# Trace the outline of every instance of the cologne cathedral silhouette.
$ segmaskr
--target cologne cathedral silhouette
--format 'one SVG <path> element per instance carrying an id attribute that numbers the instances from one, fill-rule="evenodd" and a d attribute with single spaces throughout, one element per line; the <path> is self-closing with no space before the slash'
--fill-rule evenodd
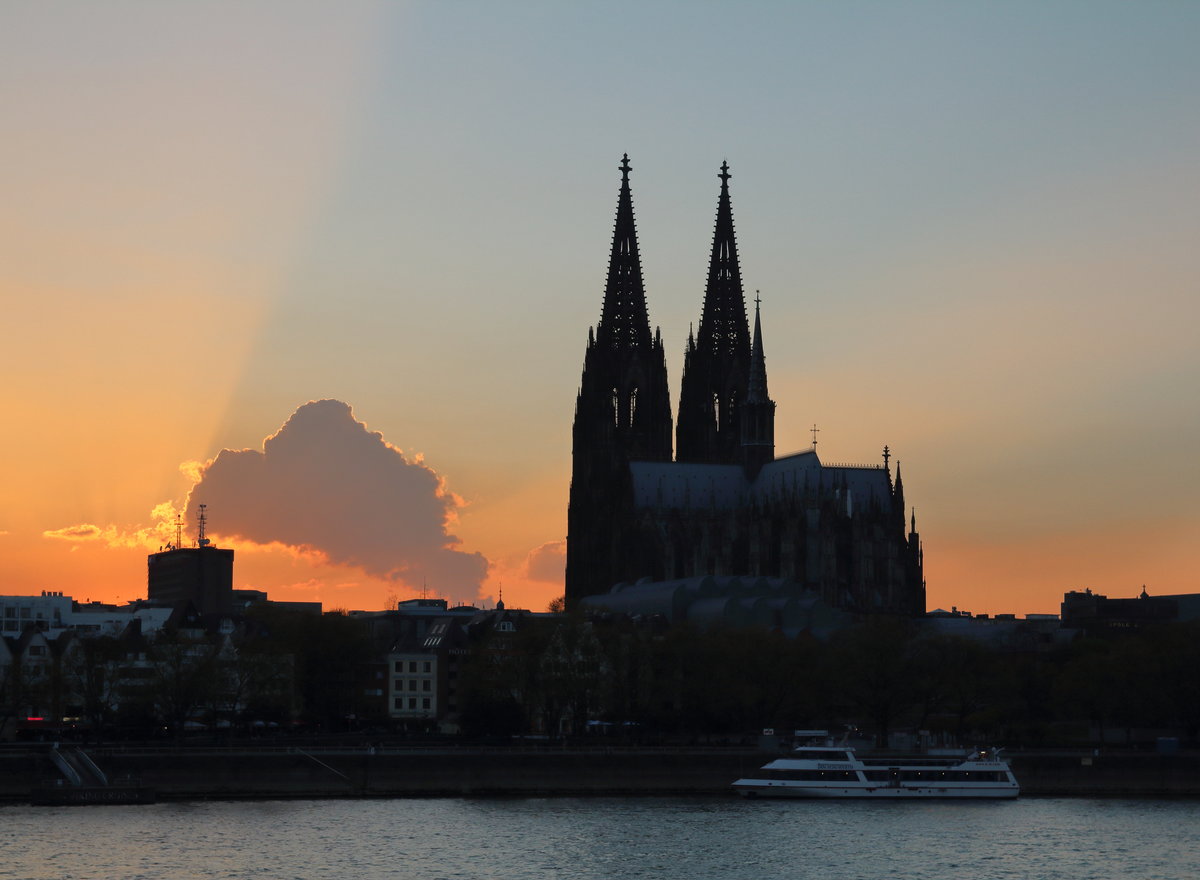
<path id="1" fill-rule="evenodd" d="M 899 465 L 893 482 L 887 446 L 880 466 L 825 466 L 817 457 L 815 425 L 812 449 L 776 459 L 774 439 L 775 403 L 769 398 L 759 301 L 756 297 L 753 333 L 748 324 L 730 200 L 728 163 L 722 163 L 716 222 L 702 310 L 696 333 L 688 335 L 672 457 L 672 419 L 661 331 L 650 330 L 629 181 L 631 167 L 626 154 L 620 166 L 622 175 L 605 292 L 599 324 L 589 332 L 573 425 L 573 465 L 568 514 L 566 600 L 569 608 L 588 596 L 590 606 L 632 585 L 709 580 L 770 582 L 772 589 L 819 597 L 827 606 L 849 612 L 918 615 L 925 611 L 922 551 L 914 517 L 908 524 Z"/>

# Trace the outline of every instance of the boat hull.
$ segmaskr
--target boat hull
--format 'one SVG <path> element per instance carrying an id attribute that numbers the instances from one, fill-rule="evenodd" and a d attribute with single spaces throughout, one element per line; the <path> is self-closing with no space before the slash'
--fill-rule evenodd
<path id="1" fill-rule="evenodd" d="M 733 782 L 733 788 L 744 797 L 831 799 L 837 798 L 896 799 L 922 799 L 939 798 L 962 799 L 1011 799 L 1019 796 L 1019 787 L 993 787 L 979 788 L 932 786 L 876 786 L 860 785 L 830 786 L 805 786 L 744 779 Z"/>
<path id="2" fill-rule="evenodd" d="M 56 786 L 34 789 L 30 795 L 30 803 L 35 806 L 71 806 L 151 804 L 156 802 L 156 791 L 146 787 L 103 786 Z"/>

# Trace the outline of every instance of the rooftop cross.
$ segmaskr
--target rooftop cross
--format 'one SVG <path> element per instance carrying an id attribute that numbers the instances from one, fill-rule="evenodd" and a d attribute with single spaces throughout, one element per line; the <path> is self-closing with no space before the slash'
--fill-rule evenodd
<path id="1" fill-rule="evenodd" d="M 817 443 L 817 436 L 819 429 L 815 422 L 810 430 L 811 430 L 813 437 L 813 449 L 815 450 Z"/>

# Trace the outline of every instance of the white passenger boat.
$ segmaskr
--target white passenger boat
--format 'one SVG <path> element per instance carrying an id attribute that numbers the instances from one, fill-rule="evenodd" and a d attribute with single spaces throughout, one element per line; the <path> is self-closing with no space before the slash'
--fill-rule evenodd
<path id="1" fill-rule="evenodd" d="M 954 756 L 858 757 L 852 747 L 827 745 L 800 745 L 787 757 L 771 761 L 755 773 L 733 782 L 734 789 L 746 797 L 871 798 L 1016 798 L 1019 793 L 1019 786 L 1008 763 L 992 749 Z"/>

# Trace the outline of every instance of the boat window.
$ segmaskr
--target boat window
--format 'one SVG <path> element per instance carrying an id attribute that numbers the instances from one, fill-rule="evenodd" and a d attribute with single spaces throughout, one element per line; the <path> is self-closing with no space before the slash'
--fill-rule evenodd
<path id="1" fill-rule="evenodd" d="M 858 779 L 856 772 L 851 770 L 828 770 L 824 771 L 812 770 L 771 770 L 764 773 L 770 778 L 774 779 L 792 781 L 817 782 L 846 781 L 854 781 Z"/>
<path id="2" fill-rule="evenodd" d="M 810 760 L 847 761 L 852 760 L 851 756 L 844 750 L 824 750 L 808 748 L 804 748 L 801 752 L 802 758 Z"/>

